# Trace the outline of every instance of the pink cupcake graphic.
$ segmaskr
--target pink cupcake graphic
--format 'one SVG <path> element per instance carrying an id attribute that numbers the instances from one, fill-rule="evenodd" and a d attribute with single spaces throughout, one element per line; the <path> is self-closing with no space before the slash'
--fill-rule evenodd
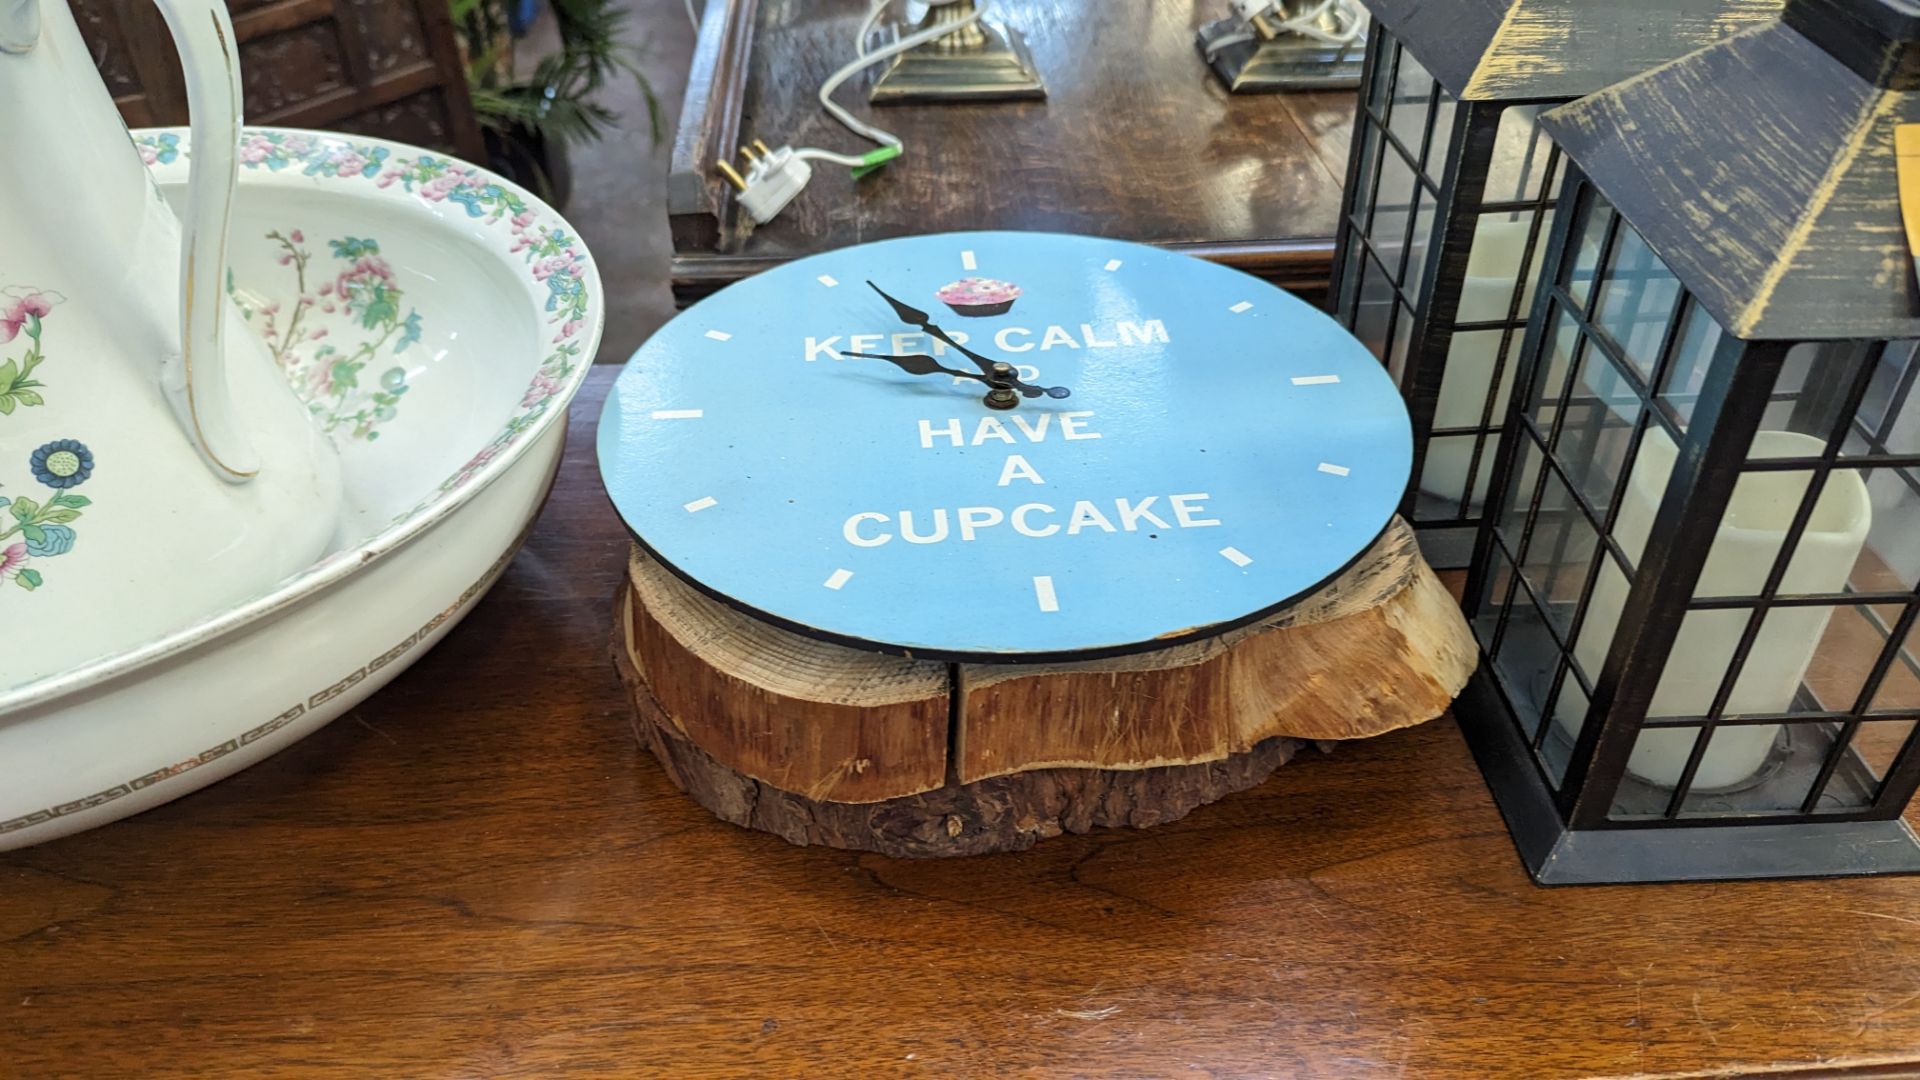
<path id="1" fill-rule="evenodd" d="M 966 317 L 983 317 L 1003 314 L 1010 310 L 1022 291 L 1019 286 L 1009 282 L 994 279 L 970 277 L 955 281 L 939 289 L 935 295 L 958 315 Z"/>

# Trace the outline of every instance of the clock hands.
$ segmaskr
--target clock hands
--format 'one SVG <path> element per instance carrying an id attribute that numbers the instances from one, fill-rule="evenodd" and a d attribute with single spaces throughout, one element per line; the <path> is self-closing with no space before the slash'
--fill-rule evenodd
<path id="1" fill-rule="evenodd" d="M 866 283 L 889 304 L 899 318 L 954 349 L 976 364 L 991 384 L 1008 383 L 1029 397 L 1040 396 L 1034 390 L 1056 398 L 1064 398 L 1071 395 L 1066 387 L 1035 388 L 1011 378 L 1012 366 L 991 359 L 967 348 L 930 320 L 930 315 L 888 294 L 869 279 Z M 999 404 L 990 394 L 988 404 L 1003 408 L 1011 407 L 1011 403 Z"/>
<path id="2" fill-rule="evenodd" d="M 886 360 L 910 374 L 921 375 L 943 374 L 985 383 L 991 388 L 986 400 L 990 407 L 1009 408 L 1018 402 L 1011 396 L 1015 391 L 1028 398 L 1048 397 L 1063 398 L 1071 395 L 1066 387 L 1042 387 L 1020 381 L 1009 364 L 990 363 L 991 376 L 947 367 L 931 356 L 920 354 L 898 355 L 843 351 L 839 355 L 849 358 L 865 358 Z"/>

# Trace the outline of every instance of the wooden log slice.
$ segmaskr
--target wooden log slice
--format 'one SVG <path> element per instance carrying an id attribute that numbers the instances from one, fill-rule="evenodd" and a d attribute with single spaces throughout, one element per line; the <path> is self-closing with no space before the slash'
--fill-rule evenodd
<path id="1" fill-rule="evenodd" d="M 682 788 L 721 818 L 791 840 L 908 856 L 955 855 L 1024 848 L 1047 836 L 1105 825 L 1151 826 L 1262 781 L 1307 741 L 1367 737 L 1439 716 L 1470 675 L 1477 652 L 1458 607 L 1419 555 L 1410 529 L 1397 520 L 1367 553 L 1326 588 L 1277 616 L 1206 640 L 1110 660 L 1048 665 L 948 665 L 866 652 L 807 638 L 742 615 L 692 589 L 635 548 L 617 603 L 613 656 L 634 700 L 636 732 Z"/>
<path id="2" fill-rule="evenodd" d="M 1282 736 L 1265 740 L 1248 752 L 1211 763 L 1125 770 L 1043 768 L 964 784 L 955 782 L 912 795 L 863 804 L 811 799 L 730 768 L 693 742 L 667 713 L 632 663 L 629 650 L 617 631 L 612 654 L 633 702 L 634 731 L 679 788 L 724 821 L 777 835 L 798 846 L 819 845 L 905 857 L 957 856 L 1021 850 L 1062 832 L 1083 833 L 1095 827 L 1149 827 L 1178 819 L 1197 807 L 1261 783 L 1307 743 Z M 630 595 L 624 586 L 618 605 L 626 607 Z"/>

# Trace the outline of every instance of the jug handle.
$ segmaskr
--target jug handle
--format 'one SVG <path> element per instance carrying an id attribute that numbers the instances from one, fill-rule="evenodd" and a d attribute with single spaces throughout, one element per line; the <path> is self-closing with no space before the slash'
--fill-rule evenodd
<path id="1" fill-rule="evenodd" d="M 192 156 L 186 207 L 182 216 L 180 279 L 181 342 L 178 353 L 166 358 L 160 382 L 180 424 L 215 474 L 232 483 L 245 483 L 259 472 L 257 451 L 239 426 L 227 386 L 223 337 L 227 240 L 236 179 L 242 103 L 235 38 L 224 0 L 157 0 L 183 63 L 190 116 Z"/>

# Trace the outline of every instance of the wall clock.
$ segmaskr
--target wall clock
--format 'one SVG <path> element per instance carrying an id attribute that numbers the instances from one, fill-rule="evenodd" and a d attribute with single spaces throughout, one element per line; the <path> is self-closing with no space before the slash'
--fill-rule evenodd
<path id="1" fill-rule="evenodd" d="M 1163 647 L 1256 619 L 1311 593 L 1355 560 L 1388 525 L 1407 485 L 1411 456 L 1409 419 L 1389 376 L 1361 345 L 1309 304 L 1240 272 L 1155 248 L 1092 237 L 986 231 L 914 237 L 861 245 L 799 260 L 732 285 L 679 315 L 635 355 L 609 395 L 597 437 L 602 475 L 616 508 L 642 546 L 707 595 L 793 631 L 864 648 L 935 659 L 1005 662 L 1086 659 Z"/>

